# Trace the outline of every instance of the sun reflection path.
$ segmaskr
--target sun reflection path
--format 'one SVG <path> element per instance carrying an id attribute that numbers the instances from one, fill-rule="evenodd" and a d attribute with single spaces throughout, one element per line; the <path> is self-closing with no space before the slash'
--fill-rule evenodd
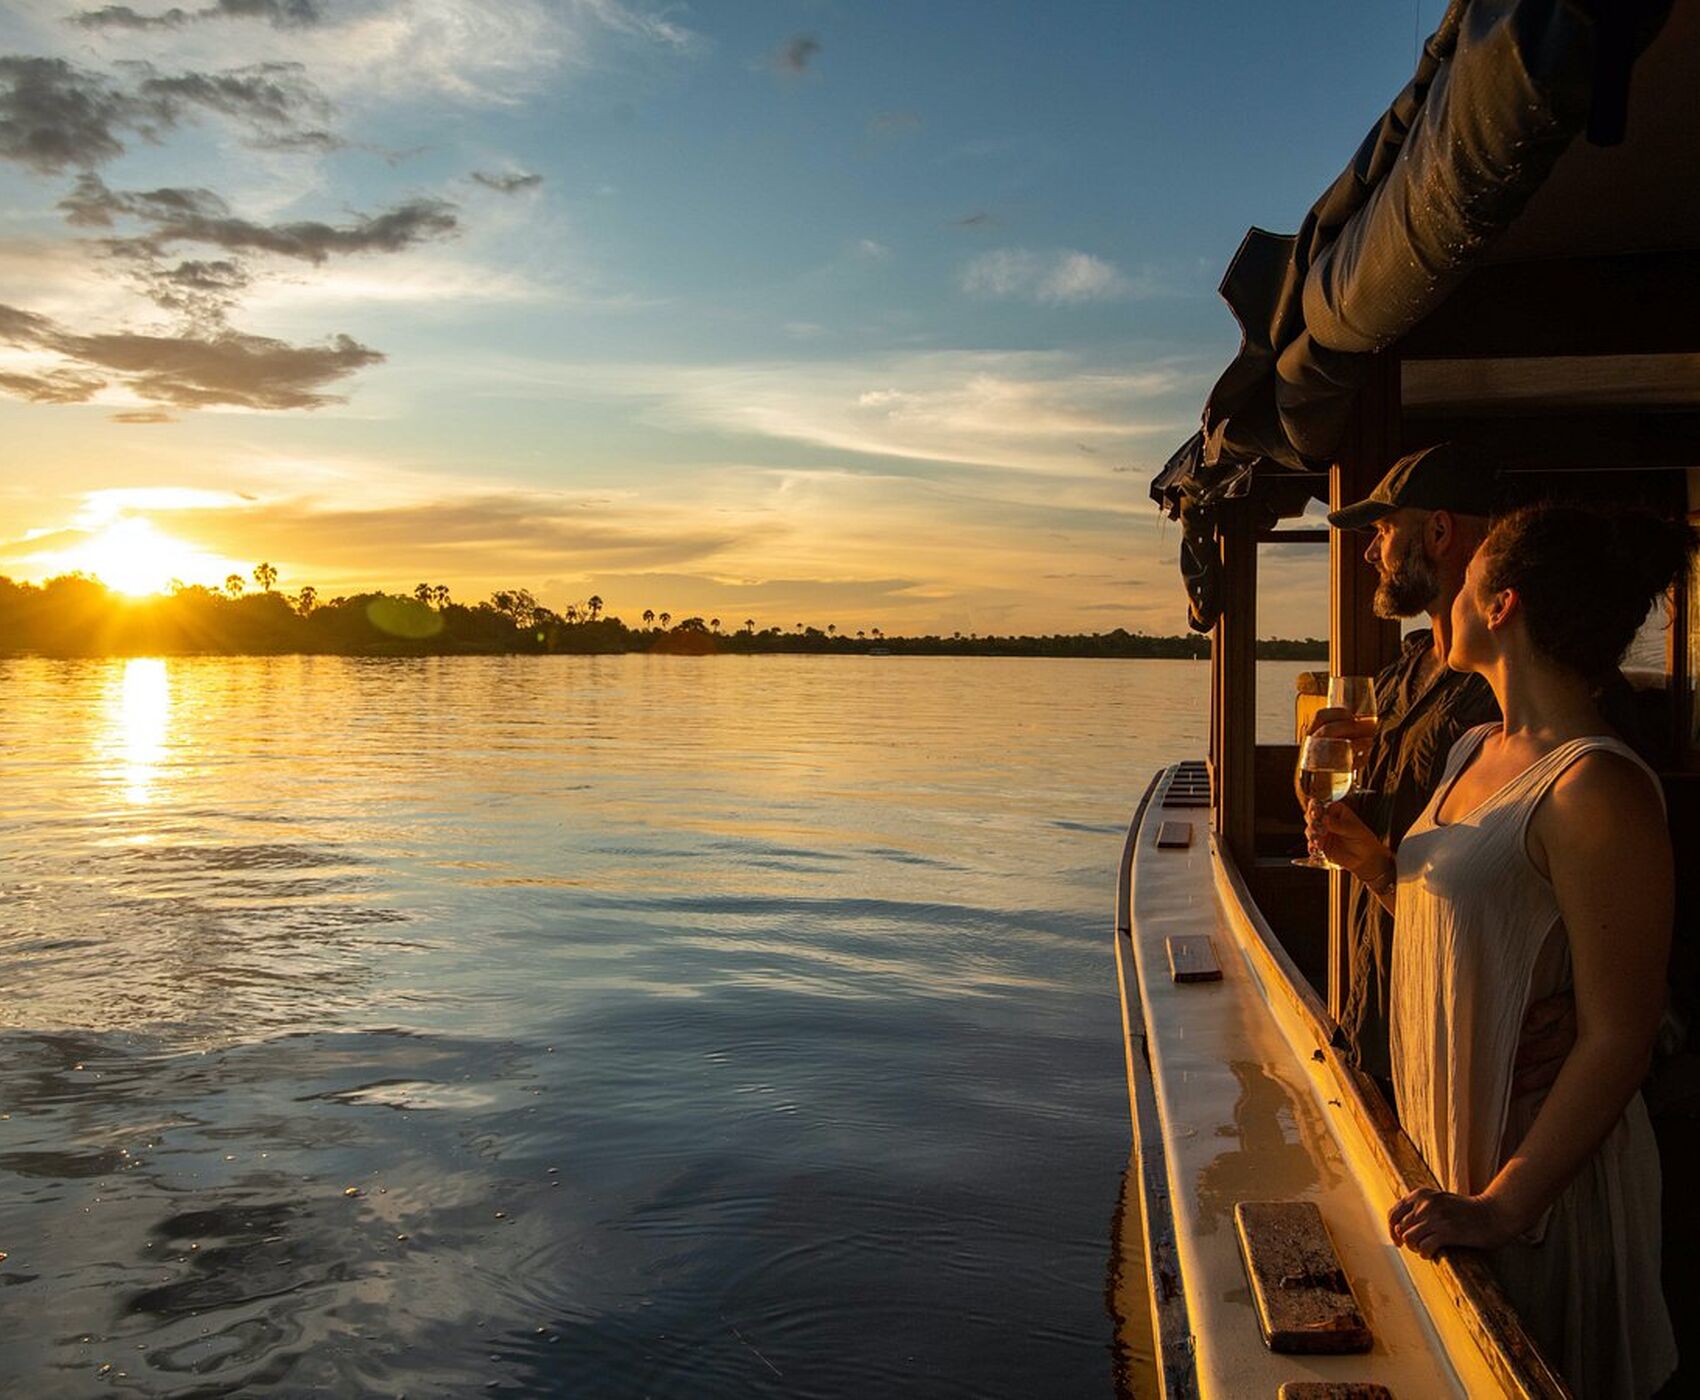
<path id="1" fill-rule="evenodd" d="M 114 688 L 108 706 L 108 750 L 112 756 L 115 779 L 123 785 L 125 800 L 133 806 L 150 803 L 165 754 L 172 704 L 171 685 L 165 661 L 155 658 L 131 658 L 125 663 L 120 683 Z"/>

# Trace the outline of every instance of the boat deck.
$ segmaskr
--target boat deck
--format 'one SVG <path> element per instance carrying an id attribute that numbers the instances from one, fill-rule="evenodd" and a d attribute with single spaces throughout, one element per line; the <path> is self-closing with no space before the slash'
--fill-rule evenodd
<path id="1" fill-rule="evenodd" d="M 1394 1248 L 1383 1224 L 1395 1193 L 1375 1144 L 1346 1106 L 1329 1052 L 1294 998 L 1278 946 L 1213 842 L 1206 809 L 1197 805 L 1195 763 L 1159 773 L 1129 831 L 1116 933 L 1135 1133 L 1146 1188 L 1148 1244 L 1165 1395 L 1274 1395 L 1285 1382 L 1377 1383 L 1397 1397 L 1504 1394 L 1506 1385 L 1458 1309 L 1445 1270 Z M 1368 1353 L 1334 1356 L 1272 1353 L 1262 1339 L 1235 1230 L 1234 1205 L 1247 1200 L 1303 1200 L 1319 1207 L 1374 1340 Z M 1221 970 L 1220 981 L 1176 981 L 1167 940 L 1209 937 Z"/>

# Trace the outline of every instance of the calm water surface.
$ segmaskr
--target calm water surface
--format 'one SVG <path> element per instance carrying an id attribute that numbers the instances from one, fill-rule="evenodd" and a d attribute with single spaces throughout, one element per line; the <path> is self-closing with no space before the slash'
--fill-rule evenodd
<path id="1" fill-rule="evenodd" d="M 635 657 L 387 661 L 326 658 L 0 662 L 0 1382 L 5 1394 L 507 1394 L 624 1396 L 1113 1396 L 1127 1385 L 1128 1349 L 1116 1342 L 1115 1227 L 1129 1145 L 1108 924 L 1124 823 L 1155 765 L 1202 751 L 1207 667 L 1190 662 Z M 1279 728 L 1294 667 L 1265 667 L 1268 722 Z"/>

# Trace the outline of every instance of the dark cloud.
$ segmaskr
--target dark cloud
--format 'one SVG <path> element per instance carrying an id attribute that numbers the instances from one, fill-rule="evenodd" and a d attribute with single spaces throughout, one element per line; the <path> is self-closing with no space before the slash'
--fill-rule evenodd
<path id="1" fill-rule="evenodd" d="M 110 5 L 97 10 L 84 11 L 72 16 L 70 22 L 89 29 L 117 29 L 130 30 L 179 29 L 191 24 L 220 19 L 259 19 L 281 29 L 312 27 L 325 21 L 323 12 L 315 0 L 215 0 L 214 4 L 195 11 L 175 7 L 156 14 L 145 14 L 125 5 Z"/>
<path id="2" fill-rule="evenodd" d="M 526 189 L 539 186 L 543 181 L 543 176 L 535 173 L 489 173 L 481 171 L 473 171 L 470 177 L 474 182 L 503 194 L 514 194 Z"/>
<path id="3" fill-rule="evenodd" d="M 97 377 L 72 371 L 59 370 L 40 375 L 17 373 L 0 373 L 0 391 L 35 403 L 65 404 L 87 402 L 106 382 Z"/>
<path id="4" fill-rule="evenodd" d="M 452 234 L 460 227 L 452 205 L 437 199 L 417 199 L 377 215 L 361 217 L 350 225 L 339 227 L 316 221 L 300 221 L 266 226 L 234 217 L 209 217 L 197 214 L 158 223 L 150 237 L 158 244 L 189 241 L 236 250 L 256 250 L 322 264 L 330 255 L 369 252 L 398 252 L 420 242 Z"/>
<path id="5" fill-rule="evenodd" d="M 324 115 L 329 106 L 306 78 L 300 64 L 267 63 L 216 73 L 185 73 L 172 76 L 144 76 L 137 85 L 137 94 L 143 102 L 157 103 L 176 114 L 187 106 L 200 107 L 253 126 L 274 137 L 286 137 L 296 133 L 296 121 L 302 114 Z"/>
<path id="6" fill-rule="evenodd" d="M 151 257 L 138 262 L 137 279 L 141 291 L 158 306 L 181 315 L 189 324 L 211 329 L 223 324 L 227 312 L 251 280 L 245 266 L 233 259 L 183 260 L 170 267 Z"/>
<path id="7" fill-rule="evenodd" d="M 260 409 L 310 409 L 338 399 L 323 392 L 326 386 L 384 358 L 380 353 L 341 334 L 318 346 L 294 346 L 282 341 L 224 329 L 208 334 L 159 335 L 127 332 L 80 335 L 57 325 L 47 317 L 0 304 L 0 339 L 21 347 L 48 350 L 76 363 L 78 368 L 56 373 L 95 380 L 88 392 L 117 381 L 145 399 L 182 408 L 229 405 Z"/>
<path id="8" fill-rule="evenodd" d="M 269 225 L 235 217 L 221 197 L 207 189 L 168 187 L 150 191 L 114 191 L 97 176 L 86 172 L 60 205 L 71 224 L 87 227 L 112 227 L 115 217 L 132 217 L 150 226 L 143 236 L 110 244 L 115 251 L 134 255 L 147 251 L 157 253 L 173 243 L 190 242 L 237 251 L 263 251 L 321 264 L 332 255 L 368 252 L 399 252 L 419 242 L 456 233 L 460 225 L 452 205 L 437 199 L 417 199 L 343 226 L 308 220 Z"/>
<path id="9" fill-rule="evenodd" d="M 803 74 L 821 50 L 821 42 L 813 34 L 798 34 L 786 40 L 775 52 L 772 59 L 773 66 L 780 71 L 793 74 Z"/>
<path id="10" fill-rule="evenodd" d="M 111 421 L 125 424 L 150 425 L 172 423 L 179 421 L 176 415 L 164 410 L 134 410 L 109 414 Z"/>
<path id="11" fill-rule="evenodd" d="M 324 149 L 339 142 L 335 136 L 303 121 L 322 118 L 330 109 L 298 65 L 269 63 L 223 72 L 160 76 L 144 63 L 123 64 L 126 84 L 55 58 L 0 56 L 0 157 L 51 175 L 71 168 L 91 169 L 123 154 L 127 136 L 155 142 L 197 110 L 216 113 L 247 127 L 254 142 L 274 147 Z"/>
<path id="12" fill-rule="evenodd" d="M 979 210 L 950 222 L 952 227 L 969 228 L 995 225 L 997 221 L 993 215 L 987 211 Z"/>
<path id="13" fill-rule="evenodd" d="M 43 173 L 54 173 L 72 166 L 92 166 L 114 158 L 125 150 L 118 132 L 137 132 L 153 140 L 174 119 L 157 104 L 149 104 L 114 87 L 105 77 L 76 68 L 63 60 L 16 56 L 0 57 L 0 158 L 18 162 Z"/>

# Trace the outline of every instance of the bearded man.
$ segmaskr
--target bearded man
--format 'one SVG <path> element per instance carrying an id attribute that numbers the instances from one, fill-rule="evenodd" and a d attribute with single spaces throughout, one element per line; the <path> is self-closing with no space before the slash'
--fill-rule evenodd
<path id="1" fill-rule="evenodd" d="M 1482 676 L 1448 669 L 1453 601 L 1463 584 L 1466 566 L 1487 533 L 1495 488 L 1493 473 L 1465 460 L 1451 444 L 1442 444 L 1401 458 L 1365 500 L 1329 514 L 1330 526 L 1375 532 L 1364 556 L 1379 572 L 1374 611 L 1385 619 L 1428 616 L 1430 626 L 1407 634 L 1398 658 L 1375 677 L 1378 718 L 1358 784 L 1365 789 L 1358 815 L 1394 850 L 1436 790 L 1453 743 L 1468 729 L 1501 718 L 1492 693 Z M 1356 1066 L 1380 1082 L 1391 1105 L 1387 1015 L 1392 919 L 1367 887 L 1354 880 L 1351 885 L 1347 934 L 1350 973 L 1340 1022 Z M 1324 711 L 1316 720 L 1349 733 L 1352 724 L 1337 712 Z"/>

